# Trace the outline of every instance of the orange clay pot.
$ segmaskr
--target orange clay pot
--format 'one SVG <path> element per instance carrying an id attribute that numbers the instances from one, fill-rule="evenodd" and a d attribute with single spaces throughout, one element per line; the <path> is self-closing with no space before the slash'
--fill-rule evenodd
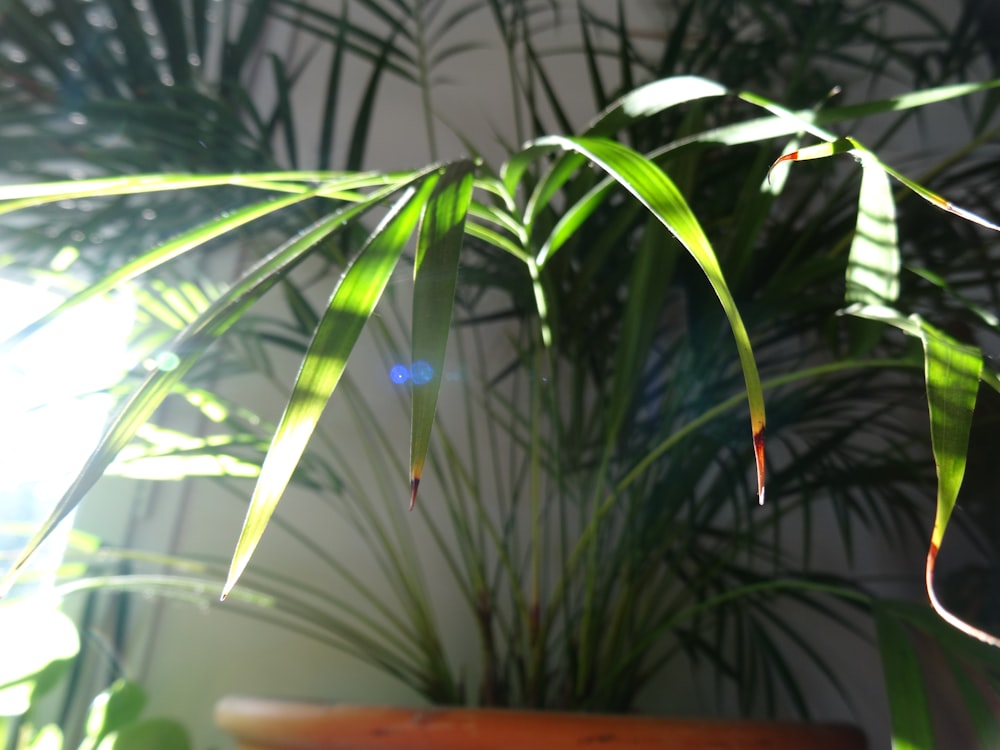
<path id="1" fill-rule="evenodd" d="M 348 705 L 329 705 L 232 697 L 223 699 L 216 707 L 215 718 L 217 725 L 236 738 L 238 750 L 534 750 L 618 750 L 622 748 L 670 750 L 865 750 L 867 743 L 861 731 L 847 726 L 760 722 L 690 721 L 647 717 L 454 708 L 413 709 Z"/>

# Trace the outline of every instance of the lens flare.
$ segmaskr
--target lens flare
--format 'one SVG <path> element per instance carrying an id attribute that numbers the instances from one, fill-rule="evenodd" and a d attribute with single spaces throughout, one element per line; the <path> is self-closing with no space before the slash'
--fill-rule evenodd
<path id="1" fill-rule="evenodd" d="M 413 364 L 412 371 L 412 380 L 415 385 L 422 385 L 428 383 L 433 378 L 434 372 L 433 368 L 427 361 L 419 360 Z"/>

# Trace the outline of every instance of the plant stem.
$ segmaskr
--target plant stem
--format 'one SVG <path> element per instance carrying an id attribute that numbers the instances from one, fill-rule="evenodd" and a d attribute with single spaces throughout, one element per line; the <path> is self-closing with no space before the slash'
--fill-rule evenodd
<path id="1" fill-rule="evenodd" d="M 415 10 L 416 33 L 415 37 L 417 48 L 418 84 L 420 91 L 422 107 L 431 161 L 437 161 L 438 157 L 431 92 L 430 74 L 427 54 L 425 16 L 426 0 L 418 0 Z"/>

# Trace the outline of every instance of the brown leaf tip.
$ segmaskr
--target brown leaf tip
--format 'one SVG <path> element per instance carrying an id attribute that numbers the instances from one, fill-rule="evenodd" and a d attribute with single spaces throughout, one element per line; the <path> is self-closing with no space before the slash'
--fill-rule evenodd
<path id="1" fill-rule="evenodd" d="M 765 484 L 766 476 L 764 427 L 762 427 L 754 433 L 753 438 L 757 473 L 758 493 L 758 499 L 759 505 L 763 505 L 765 501 Z"/>
<path id="2" fill-rule="evenodd" d="M 411 479 L 411 494 L 409 510 L 411 511 L 414 509 L 420 482 L 420 477 L 415 477 Z"/>
<path id="3" fill-rule="evenodd" d="M 771 174 L 776 167 L 783 162 L 791 160 L 794 161 L 798 159 L 799 151 L 795 149 L 795 151 L 782 155 L 772 163 L 768 170 L 767 175 L 768 185 L 771 181 Z"/>

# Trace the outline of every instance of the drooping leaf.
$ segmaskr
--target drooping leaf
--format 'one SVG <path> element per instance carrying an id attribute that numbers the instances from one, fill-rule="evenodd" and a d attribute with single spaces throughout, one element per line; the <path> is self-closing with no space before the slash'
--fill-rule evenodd
<path id="1" fill-rule="evenodd" d="M 473 187 L 472 162 L 462 161 L 449 166 L 439 180 L 425 207 L 421 223 L 414 269 L 414 287 L 411 361 L 412 409 L 410 449 L 411 509 L 414 504 L 427 452 L 441 384 L 447 340 L 450 329 L 457 281 L 458 263 Z"/>
<path id="2" fill-rule="evenodd" d="M 943 619 L 966 634 L 1000 648 L 1000 639 L 962 620 L 944 608 L 934 594 L 933 579 L 935 562 L 963 480 L 966 465 L 969 436 L 980 380 L 984 374 L 982 354 L 978 348 L 958 341 L 951 336 L 933 327 L 918 315 L 904 316 L 892 308 L 874 305 L 852 305 L 844 312 L 862 317 L 887 323 L 922 342 L 924 350 L 924 365 L 932 444 L 937 478 L 936 514 L 927 557 L 925 576 L 928 596 L 933 607 Z"/>
<path id="3" fill-rule="evenodd" d="M 316 329 L 300 368 L 293 390 L 277 428 L 261 469 L 236 547 L 221 598 L 226 598 L 249 562 L 277 505 L 340 378 L 353 347 L 378 302 L 417 223 L 424 205 L 437 180 L 431 175 L 417 188 L 409 187 L 370 236 L 365 246 L 341 278 Z"/>
<path id="4" fill-rule="evenodd" d="M 931 437 L 937 475 L 937 507 L 926 567 L 926 586 L 931 603 L 943 618 L 964 632 L 999 647 L 1000 640 L 957 618 L 942 606 L 935 595 L 933 582 L 935 561 L 957 498 L 966 468 L 969 437 L 983 363 L 981 352 L 975 347 L 961 344 L 950 336 L 922 321 L 920 337 L 924 346 L 926 385 L 931 427 Z"/>
<path id="5" fill-rule="evenodd" d="M 277 283 L 320 242 L 344 226 L 345 222 L 377 205 L 398 188 L 392 187 L 375 193 L 367 201 L 343 208 L 319 220 L 304 232 L 293 237 L 251 268 L 194 321 L 185 327 L 164 350 L 171 355 L 170 366 L 154 369 L 112 418 L 102 437 L 69 487 L 19 555 L 0 583 L 0 596 L 5 595 L 30 557 L 39 546 L 80 501 L 136 433 L 149 419 L 173 388 L 194 365 L 216 337 L 228 329 L 252 304 Z"/>
<path id="6" fill-rule="evenodd" d="M 765 451 L 764 446 L 765 410 L 759 375 L 746 329 L 711 245 L 700 224 L 681 193 L 667 175 L 655 164 L 628 147 L 606 139 L 548 136 L 537 140 L 517 158 L 519 162 L 505 180 L 523 168 L 523 161 L 554 150 L 575 152 L 597 165 L 637 199 L 681 242 L 701 268 L 722 306 L 734 335 L 747 389 L 757 473 L 757 491 L 759 502 L 763 503 L 765 487 Z"/>
<path id="7" fill-rule="evenodd" d="M 877 168 L 896 179 L 921 198 L 936 207 L 991 230 L 1000 232 L 1000 226 L 972 212 L 962 208 L 901 174 L 881 161 L 876 155 L 853 138 L 845 137 L 799 149 L 781 156 L 773 163 L 772 168 L 786 161 L 799 161 L 824 158 L 844 153 L 851 153 L 868 168 Z"/>
<path id="8" fill-rule="evenodd" d="M 859 198 L 857 222 L 848 260 L 845 298 L 848 303 L 879 304 L 890 305 L 898 298 L 900 258 L 898 245 L 894 201 L 888 175 L 882 170 L 875 166 L 863 168 Z"/>
<path id="9" fill-rule="evenodd" d="M 673 107 L 706 98 L 724 96 L 728 90 L 719 83 L 696 76 L 683 75 L 661 79 L 636 88 L 621 97 L 594 119 L 585 131 L 584 136 L 609 136 L 638 120 L 644 119 Z"/>

